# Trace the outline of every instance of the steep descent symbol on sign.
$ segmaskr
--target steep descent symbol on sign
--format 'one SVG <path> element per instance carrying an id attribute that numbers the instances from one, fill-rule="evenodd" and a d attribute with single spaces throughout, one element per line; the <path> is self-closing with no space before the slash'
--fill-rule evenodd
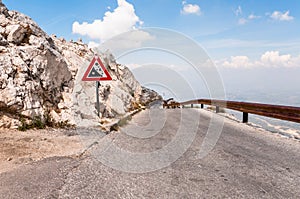
<path id="1" fill-rule="evenodd" d="M 99 57 L 94 57 L 94 58 L 90 64 L 82 79 L 84 81 L 99 81 L 112 80 L 112 79 L 110 75 L 104 66 Z"/>

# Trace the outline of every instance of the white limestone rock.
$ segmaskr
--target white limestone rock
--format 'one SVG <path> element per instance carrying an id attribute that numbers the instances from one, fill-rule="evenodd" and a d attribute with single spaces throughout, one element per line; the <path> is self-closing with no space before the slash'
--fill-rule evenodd
<path id="1" fill-rule="evenodd" d="M 55 35 L 49 36 L 34 22 L 29 17 L 15 11 L 8 11 L 4 5 L 0 1 L 0 112 L 0 116 L 6 115 L 0 118 L 0 127 L 16 128 L 19 123 L 15 121 L 19 114 L 28 117 L 42 116 L 48 112 L 57 122 L 68 120 L 70 124 L 78 126 L 98 126 L 100 119 L 97 114 L 95 101 L 96 97 L 95 90 L 95 82 L 83 82 L 81 79 L 90 62 L 94 56 L 94 52 L 85 44 L 80 40 L 76 42 L 68 42 L 62 38 L 57 38 Z M 161 97 L 154 92 L 142 88 L 127 67 L 116 63 L 112 54 L 108 51 L 99 54 L 104 64 L 113 78 L 113 81 L 107 82 L 102 82 L 99 91 L 101 117 L 111 119 L 120 117 L 137 108 L 138 104 L 143 105 Z M 8 122 L 10 117 L 12 122 Z"/>
<path id="2" fill-rule="evenodd" d="M 4 32 L 8 35 L 7 37 L 7 41 L 12 43 L 19 44 L 22 42 L 25 36 L 26 30 L 24 27 L 18 24 L 14 25 L 12 25 L 6 26 L 6 32 Z"/>

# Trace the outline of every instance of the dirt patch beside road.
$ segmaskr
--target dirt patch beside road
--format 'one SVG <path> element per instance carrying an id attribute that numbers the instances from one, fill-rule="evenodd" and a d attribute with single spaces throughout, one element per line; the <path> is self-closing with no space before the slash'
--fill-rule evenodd
<path id="1" fill-rule="evenodd" d="M 73 133 L 73 134 L 66 130 L 49 129 L 43 130 L 31 130 L 24 132 L 14 130 L 0 129 L 0 173 L 12 170 L 24 164 L 26 164 L 46 158 L 50 157 L 61 156 L 75 156 L 81 153 L 85 149 L 80 139 L 80 136 Z"/>

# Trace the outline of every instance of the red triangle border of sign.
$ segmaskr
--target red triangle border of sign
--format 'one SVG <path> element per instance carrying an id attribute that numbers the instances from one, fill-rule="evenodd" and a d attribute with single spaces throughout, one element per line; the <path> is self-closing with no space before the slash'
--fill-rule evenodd
<path id="1" fill-rule="evenodd" d="M 107 81 L 112 80 L 111 76 L 110 75 L 105 67 L 99 57 L 94 57 L 85 73 L 82 79 L 82 81 Z M 93 78 L 88 78 L 88 76 L 92 68 L 96 61 L 99 63 L 106 76 L 107 77 Z"/>

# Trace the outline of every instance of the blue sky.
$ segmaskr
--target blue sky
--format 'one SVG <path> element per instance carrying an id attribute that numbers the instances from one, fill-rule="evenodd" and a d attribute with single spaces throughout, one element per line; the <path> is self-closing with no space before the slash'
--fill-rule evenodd
<path id="1" fill-rule="evenodd" d="M 18 0 L 2 0 L 10 10 L 16 10 L 28 15 L 33 19 L 49 34 L 55 34 L 60 37 L 64 37 L 69 40 L 83 38 L 86 43 L 92 42 L 100 43 L 119 33 L 137 28 L 157 27 L 171 29 L 184 34 L 199 43 L 217 65 L 222 76 L 226 89 L 232 92 L 239 87 L 243 87 L 254 90 L 260 88 L 265 81 L 265 87 L 287 91 L 298 89 L 300 84 L 298 73 L 300 76 L 300 0 L 294 0 L 188 0 L 184 1 L 180 0 L 92 0 L 85 1 L 79 0 L 68 1 L 54 0 L 49 1 L 31 0 L 22 3 Z"/>
<path id="2" fill-rule="evenodd" d="M 274 1 L 242 0 L 194 0 L 186 1 L 184 5 L 192 5 L 200 7 L 198 13 L 183 14 L 184 3 L 180 0 L 128 0 L 127 2 L 134 6 L 135 13 L 143 23 L 142 27 L 159 27 L 172 29 L 181 32 L 194 39 L 207 49 L 208 53 L 216 59 L 226 58 L 233 56 L 242 55 L 242 53 L 252 58 L 259 58 L 265 51 L 278 51 L 283 54 L 290 54 L 296 57 L 299 53 L 300 36 L 300 25 L 299 21 L 300 15 L 300 2 L 297 0 L 278 0 Z M 118 6 L 117 0 L 94 0 L 84 1 L 80 0 L 66 1 L 50 0 L 52 1 L 27 0 L 25 4 L 17 0 L 3 0 L 9 9 L 18 10 L 30 16 L 49 34 L 55 33 L 68 39 L 76 39 L 83 36 L 76 34 L 72 34 L 72 25 L 76 20 L 80 23 L 85 21 L 91 23 L 96 19 L 103 19 L 104 14 L 107 10 L 113 12 Z M 276 11 L 282 14 L 289 12 L 290 19 L 282 20 L 270 17 Z M 87 43 L 90 39 L 87 37 L 83 37 Z M 250 15 L 254 19 L 248 19 Z"/>

